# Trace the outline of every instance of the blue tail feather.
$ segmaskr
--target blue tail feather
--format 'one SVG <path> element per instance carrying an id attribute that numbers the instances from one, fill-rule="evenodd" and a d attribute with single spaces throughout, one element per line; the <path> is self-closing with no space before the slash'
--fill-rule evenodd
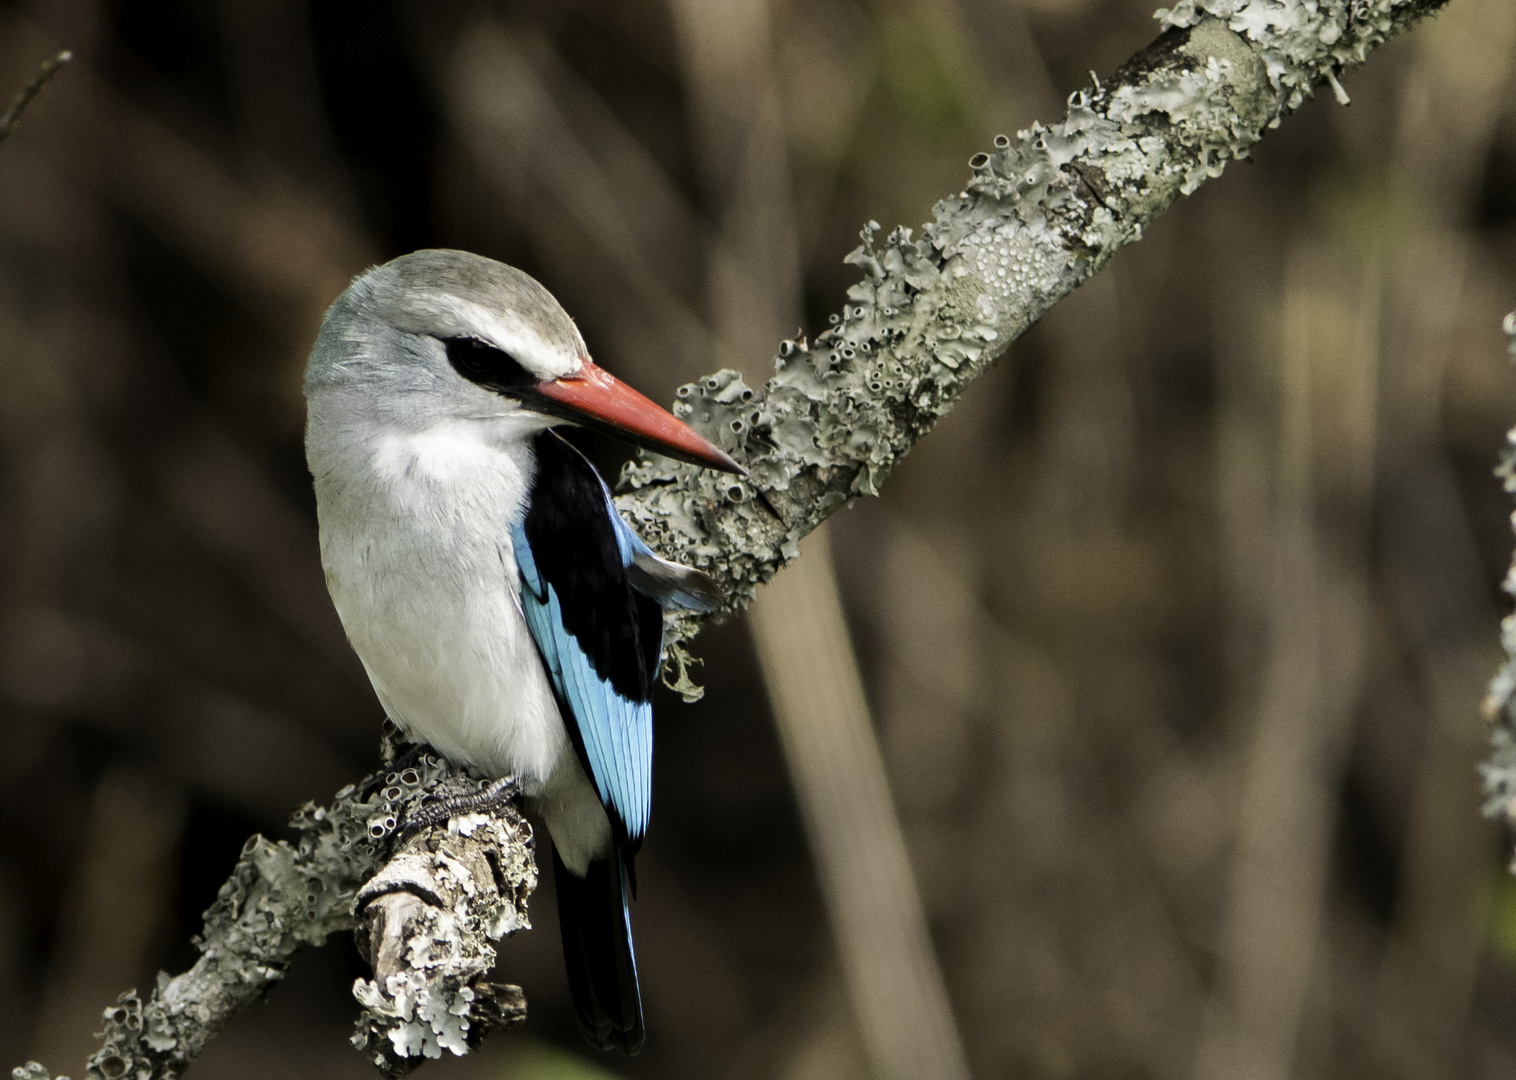
<path id="1" fill-rule="evenodd" d="M 560 923 L 567 973 L 579 1023 L 587 1039 L 601 1049 L 617 1048 L 631 1056 L 641 1051 L 645 1033 L 629 916 L 629 882 L 627 868 L 618 849 L 605 858 L 591 862 L 583 879 L 569 871 L 554 849 L 553 860 Z"/>

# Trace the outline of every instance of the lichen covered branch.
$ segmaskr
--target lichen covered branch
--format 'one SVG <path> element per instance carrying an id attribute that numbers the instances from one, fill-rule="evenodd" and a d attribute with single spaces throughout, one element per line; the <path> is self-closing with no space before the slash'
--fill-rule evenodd
<path id="1" fill-rule="evenodd" d="M 1214 178 L 1325 82 L 1344 98 L 1338 74 L 1362 62 L 1371 49 L 1443 4 L 1442 0 L 1183 0 L 1157 16 L 1165 32 L 1112 76 L 1072 95 L 1065 120 L 996 139 L 994 149 L 971 158 L 972 177 L 963 192 L 939 202 L 919 237 L 900 227 L 879 242 L 876 223 L 864 228 L 862 245 L 847 258 L 863 272 L 830 328 L 811 341 L 785 341 L 775 359 L 775 374 L 763 388 L 747 387 L 736 372 L 722 371 L 680 389 L 676 411 L 750 468 L 748 479 L 736 480 L 651 456 L 629 464 L 622 477 L 619 507 L 665 556 L 699 565 L 715 576 L 728 593 L 723 613 L 736 610 L 797 551 L 797 541 L 854 496 L 874 493 L 900 457 L 950 409 L 966 386 L 1055 303 L 1098 270 L 1176 199 Z M 699 622 L 689 617 L 672 628 L 676 639 L 693 635 Z"/>
<path id="2" fill-rule="evenodd" d="M 1491 682 L 1483 706 L 1486 717 L 1493 724 L 1491 757 L 1481 766 L 1486 798 L 1484 809 L 1486 816 L 1505 820 L 1510 826 L 1516 826 L 1516 613 L 1502 619 L 1501 638 L 1506 660 Z M 1508 493 L 1516 494 L 1516 427 L 1507 433 L 1507 441 L 1495 471 Z M 1508 339 L 1508 347 L 1512 360 L 1516 362 L 1516 310 L 1506 316 L 1503 327 Z M 1516 595 L 1516 559 L 1502 586 L 1507 593 Z M 1516 874 L 1516 856 L 1510 868 Z M 1516 529 L 1516 513 L 1511 521 Z"/>
<path id="3" fill-rule="evenodd" d="M 484 785 L 431 752 L 399 741 L 391 730 L 385 734 L 385 768 L 338 792 L 330 806 L 305 805 L 291 817 L 294 842 L 252 836 L 206 917 L 196 945 L 202 955 L 190 970 L 172 978 L 163 973 L 147 1000 L 130 990 L 103 1012 L 103 1045 L 86 1063 L 89 1080 L 163 1080 L 180 1075 L 229 1021 L 281 979 L 301 946 L 322 945 L 331 934 L 352 929 L 376 976 L 356 983 L 353 992 L 362 1007 L 352 1042 L 389 1075 L 401 1075 L 426 1057 L 464 1053 L 490 1030 L 520 1022 L 526 1010 L 520 989 L 483 980 L 496 958 L 491 942 L 528 925 L 527 901 L 537 882 L 531 829 L 511 805 L 458 815 L 410 832 L 404 823 L 443 799 L 467 799 Z M 49 1080 L 45 1067 L 33 1062 L 12 1072 L 24 1080 Z"/>
<path id="4" fill-rule="evenodd" d="M 453 815 L 444 826 L 421 830 L 404 842 L 388 863 L 357 892 L 358 946 L 374 971 L 374 979 L 357 981 L 353 993 L 363 1007 L 352 1042 L 388 1076 L 402 1075 L 426 1058 L 464 1054 L 490 1031 L 523 1022 L 527 1007 L 520 987 L 485 980 L 497 957 L 492 942 L 530 925 L 526 905 L 537 881 L 531 828 L 509 802 L 496 810 Z"/>
<path id="5" fill-rule="evenodd" d="M 949 410 L 968 384 L 1053 305 L 1093 274 L 1175 200 L 1221 172 L 1323 83 L 1344 99 L 1339 74 L 1446 0 L 1183 0 L 1158 14 L 1164 33 L 1112 76 L 1072 95 L 1063 121 L 1029 128 L 971 159 L 972 176 L 963 191 L 938 203 L 919 237 L 901 227 L 881 240 L 873 222 L 848 260 L 863 274 L 825 333 L 780 345 L 773 377 L 760 389 L 725 370 L 681 389 L 676 411 L 749 467 L 741 480 L 648 456 L 630 464 L 623 475 L 618 507 L 662 554 L 710 571 L 727 594 L 719 614 L 734 612 L 796 552 L 799 540 L 854 496 L 875 493 L 898 459 Z M 376 974 L 354 987 L 363 1009 L 354 1040 L 386 1073 L 400 1074 L 425 1057 L 466 1050 L 489 1028 L 517 1022 L 524 1009 L 518 989 L 484 983 L 498 936 L 527 926 L 526 901 L 535 883 L 530 830 L 512 809 L 456 816 L 396 843 L 395 824 L 423 800 L 475 793 L 479 782 L 420 752 L 343 791 L 329 808 L 307 807 L 295 816 L 295 843 L 253 837 L 207 919 L 195 968 L 160 984 L 145 1003 L 132 992 L 107 1011 L 103 1048 L 88 1062 L 91 1079 L 177 1077 L 216 1031 L 281 977 L 297 948 L 355 928 Z M 692 615 L 672 623 L 669 654 L 677 689 L 695 695 L 683 644 L 700 626 Z M 47 1080 L 47 1070 L 35 1063 L 15 1071 L 22 1080 Z"/>

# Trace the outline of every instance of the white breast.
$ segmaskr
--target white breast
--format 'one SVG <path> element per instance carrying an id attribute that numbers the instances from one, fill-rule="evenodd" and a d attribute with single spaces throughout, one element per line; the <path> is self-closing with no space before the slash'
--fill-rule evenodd
<path id="1" fill-rule="evenodd" d="M 521 438 L 506 439 L 480 421 L 450 421 L 418 434 L 388 434 L 341 448 L 332 461 L 311 460 L 317 488 L 323 564 L 336 609 L 389 717 L 451 759 L 495 775 L 515 774 L 530 790 L 547 780 L 565 752 L 573 756 L 545 673 L 519 606 L 517 567 L 509 538 L 511 524 L 522 516 L 532 468 L 529 444 Z"/>

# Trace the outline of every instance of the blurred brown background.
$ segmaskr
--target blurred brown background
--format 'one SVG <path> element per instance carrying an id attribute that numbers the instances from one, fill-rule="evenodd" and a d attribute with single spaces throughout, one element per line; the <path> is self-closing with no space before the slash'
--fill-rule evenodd
<path id="1" fill-rule="evenodd" d="M 1516 4 L 1458 0 L 1345 80 L 1352 108 L 1318 99 L 1159 224 L 1010 350 L 885 487 L 827 529 L 873 722 L 953 1020 L 974 1078 L 1516 1077 L 1516 888 L 1503 873 L 1505 839 L 1478 817 L 1479 697 L 1496 664 L 1510 505 L 1489 472 L 1516 405 L 1498 318 L 1516 303 Z M 190 936 L 245 839 L 374 764 L 379 714 L 322 590 L 301 441 L 300 367 L 325 305 L 364 266 L 422 246 L 466 247 L 526 267 L 564 300 L 601 363 L 665 402 L 683 380 L 728 365 L 760 383 L 779 336 L 821 328 L 855 274 L 841 262 L 866 219 L 917 226 L 995 134 L 1061 115 L 1061 98 L 1152 39 L 1151 0 L 402 0 L 0 1 L 0 95 L 8 96 L 61 46 L 77 54 L 0 152 L 0 1063 L 35 1057 L 77 1076 L 100 1009 L 120 991 L 191 962 Z M 426 1066 L 453 1077 L 865 1078 L 870 1059 L 746 625 L 702 635 L 704 701 L 661 700 L 656 809 L 634 914 L 651 1037 L 642 1058 L 590 1057 L 573 1029 L 548 893 L 533 907 L 539 930 L 504 945 L 502 974 L 526 987 L 532 1018 L 473 1058 Z M 370 1076 L 346 1043 L 360 962 L 347 940 L 299 956 L 288 980 L 209 1048 L 195 1076 Z M 619 449 L 588 444 L 610 468 Z"/>

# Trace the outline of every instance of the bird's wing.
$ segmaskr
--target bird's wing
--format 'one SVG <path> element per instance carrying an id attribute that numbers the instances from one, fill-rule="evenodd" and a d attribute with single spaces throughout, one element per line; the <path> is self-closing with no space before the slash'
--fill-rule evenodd
<path id="1" fill-rule="evenodd" d="M 536 439 L 537 473 L 527 512 L 510 537 L 521 577 L 521 598 L 528 626 L 547 669 L 578 755 L 595 785 L 625 855 L 635 852 L 647 827 L 651 798 L 652 725 L 651 698 L 661 646 L 662 611 L 656 600 L 633 588 L 627 572 L 634 558 L 634 538 L 610 506 L 608 492 L 588 460 L 549 431 Z"/>
<path id="2" fill-rule="evenodd" d="M 701 613 L 713 611 L 720 603 L 720 594 L 713 580 L 702 571 L 658 557 L 618 515 L 615 520 L 628 541 L 630 560 L 627 565 L 628 577 L 634 589 L 658 601 L 663 607 L 678 607 Z"/>
<path id="3" fill-rule="evenodd" d="M 619 515 L 609 489 L 596 473 L 607 516 L 616 528 L 619 551 L 632 587 L 642 594 L 655 600 L 663 607 L 677 607 L 700 613 L 712 612 L 720 603 L 720 591 L 712 578 L 700 570 L 661 558 L 641 538 Z"/>

